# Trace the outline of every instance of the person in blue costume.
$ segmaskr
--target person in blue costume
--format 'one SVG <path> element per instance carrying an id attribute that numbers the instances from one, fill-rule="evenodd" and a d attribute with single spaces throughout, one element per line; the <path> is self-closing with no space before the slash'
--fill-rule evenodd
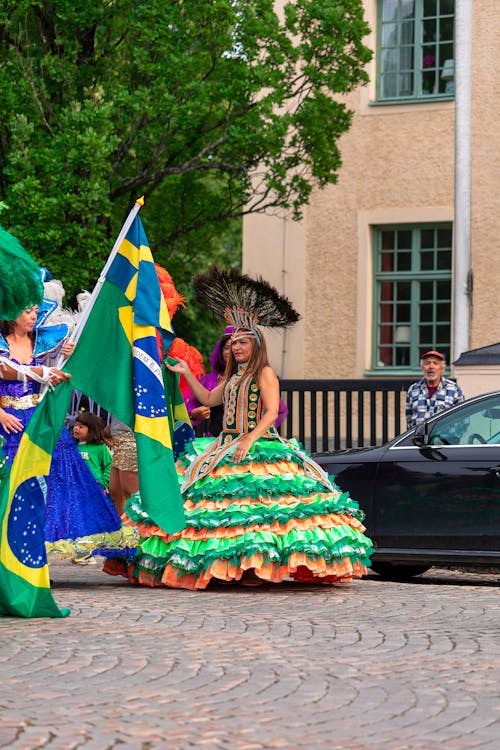
<path id="1" fill-rule="evenodd" d="M 124 539 L 118 533 L 121 529 L 121 522 L 109 497 L 104 493 L 81 457 L 74 441 L 65 427 L 54 451 L 50 473 L 47 479 L 45 535 L 46 542 L 65 541 L 64 550 L 55 550 L 66 556 L 71 556 L 75 559 L 84 558 L 94 551 L 111 557 L 119 549 L 121 556 L 130 552 L 123 549 Z M 61 353 L 68 356 L 74 346 L 67 341 L 68 329 L 66 325 L 43 325 L 54 307 L 50 302 L 39 307 L 35 306 L 24 311 L 16 320 L 0 321 L 0 357 L 6 358 L 15 367 L 42 367 L 42 373 L 50 375 L 49 369 Z M 21 375 L 22 380 L 9 380 L 0 370 L 0 434 L 5 440 L 3 448 L 8 464 L 12 463 L 24 431 L 40 399 L 40 383 Z"/>

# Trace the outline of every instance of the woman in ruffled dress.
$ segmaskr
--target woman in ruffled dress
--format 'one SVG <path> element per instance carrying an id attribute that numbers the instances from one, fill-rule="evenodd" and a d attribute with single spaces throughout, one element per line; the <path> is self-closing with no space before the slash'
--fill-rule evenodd
<path id="1" fill-rule="evenodd" d="M 127 574 L 131 581 L 147 585 L 203 589 L 214 579 L 254 584 L 263 581 L 279 582 L 290 577 L 303 581 L 327 582 L 346 581 L 365 574 L 373 548 L 370 541 L 364 534 L 363 515 L 356 502 L 337 489 L 323 470 L 294 440 L 288 441 L 280 437 L 274 426 L 279 406 L 279 382 L 268 362 L 265 340 L 258 324 L 283 328 L 299 319 L 290 303 L 265 282 L 214 268 L 208 274 L 195 279 L 194 285 L 200 299 L 234 326 L 228 363 L 223 380 L 211 391 L 199 383 L 182 359 L 168 366 L 174 371 L 185 376 L 196 398 L 208 407 L 224 404 L 223 428 L 217 440 L 202 438 L 195 440 L 178 462 L 187 528 L 171 536 L 152 523 L 142 507 L 139 495 L 132 496 L 125 510 L 130 522 L 138 527 L 142 541 L 135 559 L 129 565 L 111 561 L 105 567 L 106 572 Z"/>

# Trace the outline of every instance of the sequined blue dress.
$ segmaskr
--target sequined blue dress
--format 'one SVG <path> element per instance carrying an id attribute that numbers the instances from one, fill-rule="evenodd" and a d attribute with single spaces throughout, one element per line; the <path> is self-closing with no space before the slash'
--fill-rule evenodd
<path id="1" fill-rule="evenodd" d="M 53 454 L 50 472 L 47 478 L 41 480 L 42 486 L 46 480 L 46 501 L 45 538 L 48 543 L 59 540 L 78 540 L 83 537 L 113 534 L 121 529 L 121 522 L 110 497 L 104 492 L 87 467 L 67 429 L 63 429 Z M 39 396 L 40 385 L 33 381 L 7 380 L 0 378 L 0 407 L 6 411 L 17 416 L 26 427 L 36 407 Z M 31 364 L 35 366 L 50 364 L 58 348 L 54 343 L 55 338 L 61 339 L 60 332 L 53 330 L 48 333 L 41 330 L 36 332 L 33 344 L 34 356 Z M 4 438 L 3 449 L 9 466 L 16 454 L 23 432 L 7 433 L 0 424 L 0 435 Z M 118 551 L 111 548 L 101 548 L 103 541 L 102 537 L 96 551 L 111 557 Z M 0 334 L 0 354 L 9 357 L 9 351 L 6 341 Z M 51 329 L 65 328 L 65 326 L 50 326 Z M 92 547 L 87 545 L 87 549 L 92 552 Z"/>

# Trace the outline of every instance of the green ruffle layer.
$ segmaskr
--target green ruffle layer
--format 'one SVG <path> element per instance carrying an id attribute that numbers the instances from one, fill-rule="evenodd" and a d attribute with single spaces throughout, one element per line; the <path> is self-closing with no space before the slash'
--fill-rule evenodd
<path id="1" fill-rule="evenodd" d="M 312 559 L 323 559 L 327 564 L 348 557 L 352 563 L 358 561 L 367 567 L 373 550 L 370 540 L 359 532 L 346 526 L 329 529 L 318 528 L 307 530 L 293 529 L 282 535 L 267 531 L 250 532 L 234 538 L 226 539 L 213 538 L 206 540 L 191 540 L 180 538 L 167 542 L 158 537 L 151 537 L 141 542 L 141 554 L 133 560 L 136 568 L 145 570 L 161 578 L 165 566 L 170 563 L 183 572 L 197 575 L 211 566 L 215 560 L 222 560 L 239 567 L 242 557 L 249 557 L 257 553 L 261 554 L 265 564 L 271 563 L 287 565 L 292 553 L 302 553 Z"/>
<path id="2" fill-rule="evenodd" d="M 196 504 L 205 500 L 209 500 L 220 497 L 228 497 L 244 499 L 248 498 L 273 497 L 278 498 L 284 495 L 290 495 L 301 497 L 327 491 L 323 484 L 303 474 L 256 475 L 249 473 L 241 473 L 237 475 L 229 475 L 216 478 L 209 476 L 197 482 L 185 492 L 184 498 L 192 500 Z"/>
<path id="3" fill-rule="evenodd" d="M 186 525 L 198 529 L 215 529 L 221 527 L 228 528 L 240 526 L 247 527 L 255 525 L 266 525 L 275 522 L 284 525 L 292 519 L 306 519 L 316 516 L 321 516 L 333 514 L 345 514 L 363 521 L 364 512 L 353 506 L 353 502 L 346 492 L 338 496 L 331 495 L 326 498 L 319 497 L 315 500 L 306 503 L 300 501 L 291 505 L 269 504 L 234 504 L 219 510 L 200 509 L 185 511 Z M 142 510 L 140 497 L 136 495 L 128 503 L 126 512 L 132 522 L 146 526 L 153 526 L 153 523 Z"/>

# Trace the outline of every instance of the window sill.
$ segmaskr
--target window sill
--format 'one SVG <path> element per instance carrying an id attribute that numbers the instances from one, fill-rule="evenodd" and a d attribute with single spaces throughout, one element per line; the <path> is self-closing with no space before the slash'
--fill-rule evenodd
<path id="1" fill-rule="evenodd" d="M 379 378 L 383 377 L 394 378 L 422 376 L 422 373 L 420 369 L 415 370 L 407 367 L 391 367 L 387 367 L 369 370 L 365 370 L 362 374 L 366 377 L 375 377 Z"/>
<path id="2" fill-rule="evenodd" d="M 363 377 L 375 377 L 379 378 L 383 377 L 394 378 L 399 378 L 414 377 L 418 380 L 422 378 L 423 374 L 421 368 L 414 369 L 407 367 L 392 367 L 389 366 L 381 368 L 363 371 Z M 444 377 L 449 377 L 450 373 L 448 366 L 444 373 Z"/>
<path id="3" fill-rule="evenodd" d="M 433 95 L 417 97 L 402 97 L 391 99 L 384 99 L 370 100 L 368 103 L 369 107 L 386 106 L 417 104 L 422 104 L 446 102 L 454 102 L 455 98 L 455 94 L 442 94 L 438 95 Z"/>

